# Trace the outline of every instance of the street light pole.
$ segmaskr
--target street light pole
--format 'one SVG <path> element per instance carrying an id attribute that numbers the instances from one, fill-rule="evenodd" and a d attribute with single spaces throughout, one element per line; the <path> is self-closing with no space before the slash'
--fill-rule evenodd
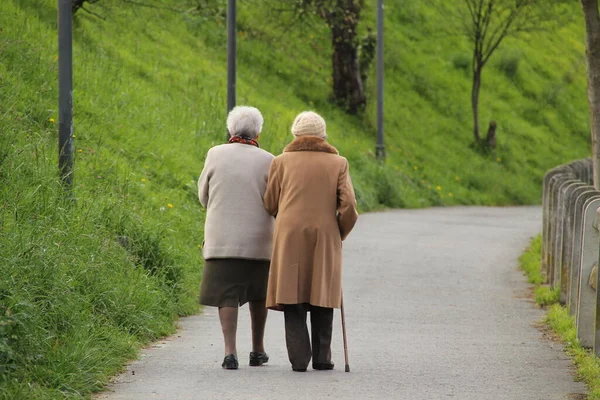
<path id="1" fill-rule="evenodd" d="M 384 2 L 383 0 L 378 0 L 377 15 L 377 47 L 376 51 L 377 55 L 377 135 L 376 158 L 380 160 L 385 161 L 386 156 L 384 142 L 384 71 L 383 53 L 384 51 L 384 36 L 383 32 Z"/>
<path id="2" fill-rule="evenodd" d="M 236 36 L 237 32 L 236 27 L 236 0 L 228 0 L 227 17 L 227 112 L 231 111 L 236 106 Z M 229 133 L 227 133 L 227 140 L 229 140 Z"/>
<path id="3" fill-rule="evenodd" d="M 58 34 L 59 56 L 58 60 L 59 76 L 59 110 L 58 114 L 59 124 L 59 165 L 60 175 L 63 182 L 68 190 L 72 188 L 73 174 L 73 102 L 72 93 L 73 79 L 72 75 L 73 71 L 72 62 L 72 0 L 58 0 Z"/>

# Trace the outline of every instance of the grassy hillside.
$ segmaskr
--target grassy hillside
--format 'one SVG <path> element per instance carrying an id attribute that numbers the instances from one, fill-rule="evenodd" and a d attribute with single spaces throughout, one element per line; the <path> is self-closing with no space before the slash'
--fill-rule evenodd
<path id="1" fill-rule="evenodd" d="M 194 312 L 202 262 L 200 250 L 204 213 L 198 205 L 195 185 L 207 148 L 223 141 L 225 131 L 226 33 L 221 12 L 175 12 L 106 0 L 87 6 L 104 19 L 80 11 L 75 18 L 75 201 L 66 201 L 56 177 L 57 129 L 57 83 L 56 2 L 52 0 L 3 0 L 0 4 L 0 318 L 0 399 L 29 399 L 80 398 L 99 388 L 141 344 L 172 331 L 175 316 Z M 498 121 L 499 148 L 496 153 L 485 157 L 471 149 L 469 47 L 464 38 L 442 34 L 443 16 L 416 0 L 399 1 L 386 7 L 386 137 L 388 160 L 384 166 L 373 159 L 375 139 L 374 68 L 369 79 L 370 104 L 363 117 L 350 117 L 328 104 L 330 47 L 328 29 L 317 20 L 289 27 L 285 18 L 270 11 L 270 1 L 240 1 L 238 103 L 258 106 L 266 117 L 261 146 L 277 154 L 290 139 L 289 128 L 297 112 L 312 108 L 326 117 L 330 140 L 350 161 L 360 207 L 364 211 L 385 207 L 418 207 L 449 204 L 479 204 L 498 205 L 538 203 L 543 171 L 557 164 L 588 154 L 587 113 L 583 35 L 577 3 L 572 10 L 575 22 L 554 33 L 537 34 L 506 42 L 483 73 L 482 124 L 492 118 Z M 366 10 L 360 34 L 375 23 L 373 6 Z M 183 1 L 161 2 L 186 9 Z"/>

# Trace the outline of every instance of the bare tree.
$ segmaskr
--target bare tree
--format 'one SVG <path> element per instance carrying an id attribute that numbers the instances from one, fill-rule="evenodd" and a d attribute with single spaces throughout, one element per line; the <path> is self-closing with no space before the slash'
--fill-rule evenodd
<path id="1" fill-rule="evenodd" d="M 473 118 L 473 131 L 475 142 L 481 142 L 481 137 L 479 123 L 479 100 L 482 81 L 482 72 L 491 57 L 507 37 L 515 36 L 522 32 L 539 30 L 546 28 L 549 21 L 556 20 L 561 16 L 554 14 L 554 5 L 562 0 L 460 0 L 459 6 L 450 6 L 443 0 L 427 0 L 435 5 L 445 15 L 459 22 L 461 31 L 467 36 L 473 46 L 472 63 L 472 79 L 471 102 Z M 489 128 L 493 133 L 488 132 L 488 137 L 495 137 L 495 124 Z"/>
<path id="2" fill-rule="evenodd" d="M 482 71 L 486 64 L 505 38 L 526 31 L 540 28 L 546 17 L 546 13 L 541 11 L 542 7 L 538 7 L 539 0 L 463 0 L 468 11 L 469 21 L 464 27 L 473 46 L 472 68 L 473 76 L 471 96 L 471 101 L 473 116 L 473 131 L 476 142 L 481 140 L 479 125 L 479 97 L 481 86 Z"/>
<path id="3" fill-rule="evenodd" d="M 600 190 L 600 16 L 598 8 L 598 0 L 581 0 L 584 15 L 586 38 L 586 51 L 587 67 L 588 89 L 588 99 L 590 112 L 593 165 L 594 187 Z"/>
<path id="4" fill-rule="evenodd" d="M 351 114 L 356 114 L 366 106 L 366 98 L 359 63 L 359 49 L 360 45 L 357 35 L 357 29 L 360 19 L 360 15 L 364 6 L 364 0 L 286 0 L 281 3 L 286 5 L 280 11 L 291 12 L 294 16 L 294 20 L 304 19 L 316 13 L 327 25 L 331 29 L 332 52 L 332 100 L 343 107 Z"/>

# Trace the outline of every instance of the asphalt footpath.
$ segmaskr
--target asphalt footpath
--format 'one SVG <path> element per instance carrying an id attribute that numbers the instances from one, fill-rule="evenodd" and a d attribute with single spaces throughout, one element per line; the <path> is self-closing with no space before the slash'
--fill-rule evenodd
<path id="1" fill-rule="evenodd" d="M 541 209 L 537 207 L 502 208 L 459 207 L 393 211 L 364 214 L 344 245 L 344 296 L 351 372 L 345 373 L 340 313 L 336 310 L 334 322 L 333 357 L 336 366 L 333 371 L 292 372 L 285 347 L 283 314 L 270 311 L 266 331 L 266 348 L 271 360 L 263 367 L 249 367 L 250 324 L 247 304 L 240 311 L 238 341 L 239 371 L 222 370 L 223 347 L 217 309 L 207 307 L 202 314 L 182 319 L 179 333 L 151 346 L 97 398 L 113 400 L 284 399 L 306 399 L 507 400 L 584 399 L 585 385 L 574 381 L 572 364 L 559 345 L 549 340 L 537 326 L 544 314 L 529 297 L 530 289 L 518 267 L 518 258 L 532 237 L 541 231 Z"/>

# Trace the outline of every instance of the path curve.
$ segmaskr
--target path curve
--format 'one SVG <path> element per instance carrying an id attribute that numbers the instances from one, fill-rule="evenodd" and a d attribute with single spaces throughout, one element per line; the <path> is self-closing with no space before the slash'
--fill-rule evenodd
<path id="1" fill-rule="evenodd" d="M 584 384 L 573 382 L 571 363 L 560 346 L 547 340 L 534 325 L 544 314 L 528 299 L 529 288 L 517 266 L 517 259 L 532 237 L 541 230 L 541 211 L 539 207 L 501 208 L 458 207 L 383 212 L 362 215 L 355 230 L 344 244 L 344 286 L 351 372 L 343 372 L 343 352 L 338 311 L 335 317 L 333 352 L 336 371 L 291 372 L 285 349 L 282 314 L 271 311 L 267 325 L 266 343 L 271 359 L 267 367 L 253 368 L 247 366 L 247 355 L 250 349 L 248 306 L 240 311 L 238 349 L 242 365 L 238 371 L 222 371 L 222 341 L 216 309 L 208 307 L 203 315 L 182 319 L 180 333 L 143 352 L 141 360 L 135 362 L 98 398 L 111 400 L 284 399 L 303 399 L 510 400 L 572 399 L 585 392 Z"/>

